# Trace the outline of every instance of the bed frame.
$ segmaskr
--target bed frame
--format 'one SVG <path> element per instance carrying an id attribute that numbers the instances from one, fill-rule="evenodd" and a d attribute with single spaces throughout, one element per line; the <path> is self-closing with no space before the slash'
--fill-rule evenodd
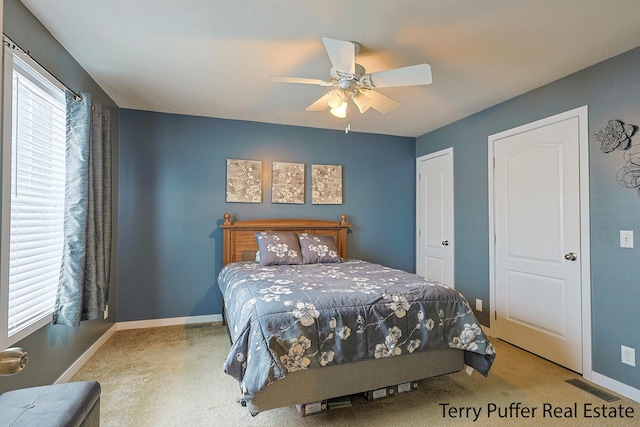
<path id="1" fill-rule="evenodd" d="M 349 395 L 394 385 L 459 371 L 464 368 L 463 352 L 455 349 L 446 349 L 427 352 L 415 353 L 394 357 L 368 360 L 342 365 L 334 365 L 318 369 L 301 370 L 293 372 L 256 393 L 251 399 L 243 402 L 253 415 L 265 410 Z M 341 257 L 347 258 L 347 234 L 350 226 L 345 215 L 341 216 L 340 222 L 310 219 L 263 219 L 232 222 L 230 213 L 225 213 L 222 226 L 224 239 L 223 250 L 223 265 L 233 262 L 254 260 L 258 247 L 255 237 L 255 232 L 266 231 L 293 231 L 333 236 Z"/>

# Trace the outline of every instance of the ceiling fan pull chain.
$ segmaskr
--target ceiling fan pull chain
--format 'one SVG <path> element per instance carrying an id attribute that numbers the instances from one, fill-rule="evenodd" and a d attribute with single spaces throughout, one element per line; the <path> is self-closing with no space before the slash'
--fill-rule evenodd
<path id="1" fill-rule="evenodd" d="M 346 111 L 347 126 L 346 126 L 345 130 L 345 134 L 348 134 L 350 130 L 350 123 L 349 119 L 350 115 L 349 116 L 350 110 L 350 103 L 347 102 Z M 352 99 L 352 95 L 351 93 L 351 97 Z"/>

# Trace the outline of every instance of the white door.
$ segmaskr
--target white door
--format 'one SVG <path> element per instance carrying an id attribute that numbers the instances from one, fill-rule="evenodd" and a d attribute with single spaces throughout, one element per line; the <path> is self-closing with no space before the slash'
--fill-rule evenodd
<path id="1" fill-rule="evenodd" d="M 417 274 L 429 279 L 435 280 L 454 288 L 454 241 L 453 218 L 453 148 L 417 158 L 417 254 Z"/>
<path id="2" fill-rule="evenodd" d="M 582 372 L 581 264 L 580 191 L 580 117 L 561 118 L 557 120 L 507 135 L 493 141 L 494 165 L 494 199 L 496 331 L 497 337 L 578 372 Z"/>

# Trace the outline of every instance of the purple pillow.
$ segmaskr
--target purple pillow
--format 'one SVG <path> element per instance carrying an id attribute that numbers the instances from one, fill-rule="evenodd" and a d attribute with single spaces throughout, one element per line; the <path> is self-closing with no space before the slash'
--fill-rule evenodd
<path id="1" fill-rule="evenodd" d="M 332 263 L 341 262 L 341 259 L 333 237 L 331 236 L 327 236 L 303 233 L 299 233 L 298 236 L 304 264 L 321 263 Z"/>
<path id="2" fill-rule="evenodd" d="M 264 266 L 269 265 L 302 264 L 302 260 L 298 238 L 296 233 L 292 232 L 261 232 L 255 234 L 259 250 L 259 263 Z"/>

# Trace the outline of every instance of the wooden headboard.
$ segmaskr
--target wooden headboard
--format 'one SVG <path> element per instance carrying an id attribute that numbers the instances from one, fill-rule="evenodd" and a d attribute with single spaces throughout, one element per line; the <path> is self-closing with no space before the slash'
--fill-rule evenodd
<path id="1" fill-rule="evenodd" d="M 263 231 L 288 231 L 333 236 L 340 256 L 347 257 L 347 233 L 350 226 L 347 222 L 346 215 L 342 215 L 340 222 L 310 219 L 263 219 L 232 222 L 230 213 L 224 213 L 224 223 L 220 226 L 223 230 L 223 265 L 233 262 L 254 260 L 258 249 L 255 233 Z"/>

